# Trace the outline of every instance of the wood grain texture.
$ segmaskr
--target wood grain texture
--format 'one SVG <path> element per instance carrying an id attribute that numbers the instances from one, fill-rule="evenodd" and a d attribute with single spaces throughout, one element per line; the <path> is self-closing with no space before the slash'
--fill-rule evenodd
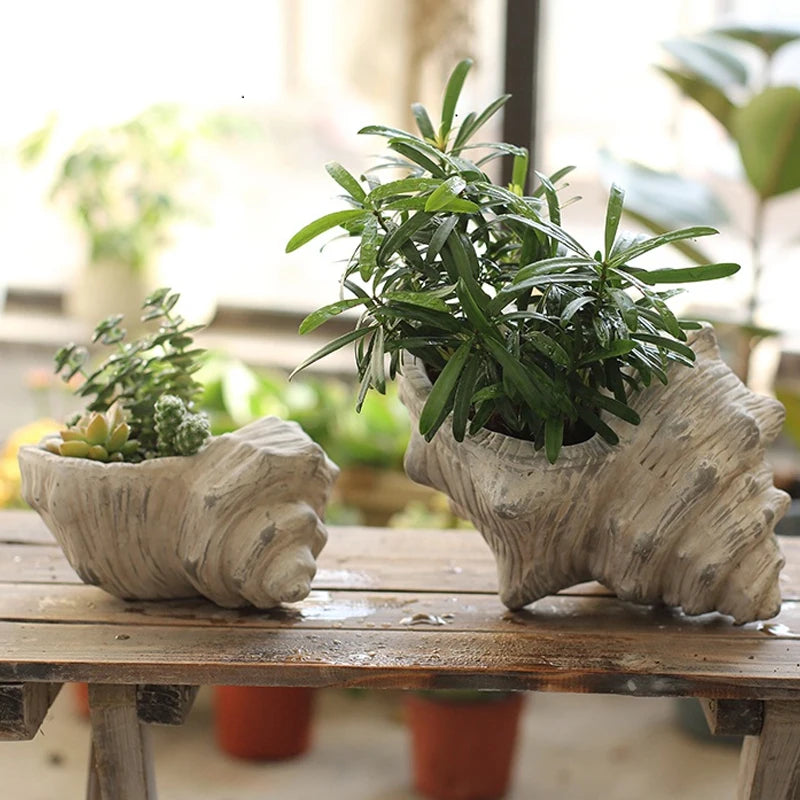
<path id="1" fill-rule="evenodd" d="M 758 735 L 762 729 L 763 721 L 763 702 L 752 700 L 704 699 L 700 701 L 710 732 L 714 735 L 738 736 L 753 735 Z"/>
<path id="2" fill-rule="evenodd" d="M 671 636 L 652 626 L 634 634 L 629 631 L 607 632 L 595 619 L 566 631 L 558 624 L 528 629 L 510 624 L 507 633 L 494 633 L 430 630 L 260 630 L 219 627 L 144 626 L 123 628 L 101 625 L 0 623 L 0 642 L 12 642 L 0 659 L 0 681 L 41 681 L 50 680 L 133 683 L 353 686 L 381 688 L 470 688 L 615 693 L 643 696 L 664 695 L 763 699 L 797 697 L 800 656 L 794 643 L 766 637 L 759 641 L 732 632 L 715 636 L 710 643 L 705 634 Z"/>
<path id="3" fill-rule="evenodd" d="M 175 726 L 183 724 L 195 700 L 199 687 L 186 685 L 167 685 L 145 684 L 137 687 L 136 700 L 138 719 L 143 723 Z"/>
<path id="4" fill-rule="evenodd" d="M 61 688 L 61 684 L 39 683 L 9 683 L 0 685 L 0 741 L 30 740 L 36 735 L 53 701 Z"/>
<path id="5" fill-rule="evenodd" d="M 89 800 L 156 800 L 156 794 L 148 731 L 138 720 L 136 708 L 136 686 L 98 684 L 89 685 L 90 716 L 92 727 L 92 750 L 90 774 L 87 793 Z"/>
<path id="6" fill-rule="evenodd" d="M 750 392 L 721 359 L 711 327 L 687 334 L 697 358 L 693 369 L 672 364 L 667 387 L 655 381 L 629 399 L 642 421 L 630 426 L 609 414 L 607 421 L 620 438 L 614 447 L 597 436 L 563 449 L 553 466 L 533 443 L 484 429 L 457 443 L 447 422 L 429 443 L 420 435 L 417 423 L 433 386 L 420 362 L 407 354 L 398 390 L 412 420 L 412 433 L 403 464 L 411 480 L 447 493 L 457 514 L 471 521 L 482 533 L 497 560 L 500 598 L 513 610 L 582 581 L 598 580 L 626 600 L 647 604 L 661 602 L 694 615 L 718 610 L 742 623 L 774 617 L 782 606 L 778 575 L 783 564 L 773 529 L 790 504 L 789 495 L 775 488 L 765 449 L 781 431 L 785 411 L 779 401 Z"/>
<path id="7" fill-rule="evenodd" d="M 787 702 L 773 701 L 764 703 L 764 721 L 760 735 L 747 737 L 743 745 L 740 762 L 737 800 L 798 800 L 800 796 L 800 702 Z"/>

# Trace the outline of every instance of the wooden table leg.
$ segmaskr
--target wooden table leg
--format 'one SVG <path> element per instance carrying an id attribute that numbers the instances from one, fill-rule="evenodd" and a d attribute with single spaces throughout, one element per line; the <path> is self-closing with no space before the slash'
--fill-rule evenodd
<path id="1" fill-rule="evenodd" d="M 155 784 L 147 728 L 139 723 L 137 712 L 137 687 L 132 685 L 89 684 L 90 717 L 92 728 L 92 746 L 87 795 L 88 800 L 156 800 Z"/>
<path id="2" fill-rule="evenodd" d="M 759 736 L 747 736 L 744 741 L 740 762 L 738 792 L 738 800 L 800 800 L 800 702 L 790 701 L 765 701 L 763 725 Z"/>

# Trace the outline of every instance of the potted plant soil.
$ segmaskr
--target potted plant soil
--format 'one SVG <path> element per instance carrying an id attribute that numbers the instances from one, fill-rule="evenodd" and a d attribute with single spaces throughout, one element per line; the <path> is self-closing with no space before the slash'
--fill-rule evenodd
<path id="1" fill-rule="evenodd" d="M 563 182 L 570 166 L 548 176 L 537 172 L 535 187 L 529 185 L 528 152 L 507 143 L 472 144 L 478 129 L 509 100 L 505 95 L 454 125 L 456 104 L 471 62 L 458 63 L 447 85 L 438 128 L 422 106 L 413 106 L 420 134 L 375 125 L 360 132 L 387 138 L 390 153 L 385 163 L 401 173 L 381 183 L 375 170 L 358 179 L 336 163 L 326 169 L 347 194 L 348 207 L 311 222 L 289 240 L 289 251 L 338 226 L 358 242 L 340 284 L 348 296 L 312 313 L 301 325 L 302 333 L 349 309 L 362 309 L 355 328 L 310 356 L 298 370 L 344 346 L 353 344 L 360 383 L 357 407 L 372 387 L 381 393 L 395 376 L 415 426 L 404 464 L 410 477 L 447 493 L 457 511 L 474 522 L 496 555 L 502 602 L 514 609 L 581 581 L 598 579 L 626 600 L 681 606 L 689 614 L 718 610 L 741 622 L 775 616 L 780 606 L 778 575 L 782 562 L 773 530 L 789 499 L 774 487 L 763 451 L 780 430 L 784 411 L 777 401 L 752 394 L 720 360 L 712 328 L 676 318 L 666 303 L 676 290 L 656 287 L 727 277 L 740 268 L 725 262 L 673 269 L 640 267 L 640 258 L 664 246 L 716 233 L 712 227 L 694 226 L 647 237 L 620 233 L 624 193 L 616 184 L 610 188 L 601 249 L 586 248 L 562 223 Z M 494 158 L 513 156 L 513 183 L 497 186 L 483 170 Z"/>
<path id="2" fill-rule="evenodd" d="M 272 687 L 218 686 L 214 689 L 214 713 L 216 740 L 220 749 L 232 756 L 249 760 L 283 760 L 301 755 L 307 751 L 311 743 L 311 738 L 315 690 L 307 687 Z"/>
<path id="3" fill-rule="evenodd" d="M 414 786 L 419 793 L 433 800 L 491 800 L 505 796 L 510 783 L 520 715 L 525 695 L 518 693 L 463 691 L 414 692 L 406 700 L 406 713 L 411 736 Z"/>
<path id="4" fill-rule="evenodd" d="M 227 608 L 248 605 L 266 608 L 303 599 L 308 594 L 317 556 L 328 536 L 320 519 L 338 469 L 298 425 L 268 416 L 232 433 L 211 438 L 207 419 L 194 408 L 201 387 L 194 379 L 203 351 L 195 347 L 191 335 L 196 329 L 174 311 L 179 296 L 161 288 L 145 299 L 143 321 L 155 330 L 128 342 L 119 315 L 104 320 L 96 328 L 93 342 L 111 348 L 111 354 L 95 369 L 88 368 L 89 351 L 72 343 L 56 353 L 56 367 L 66 380 L 84 377 L 76 392 L 87 400 L 86 412 L 37 446 L 19 450 L 23 498 L 41 515 L 81 579 L 124 599 L 154 600 L 202 595 Z"/>

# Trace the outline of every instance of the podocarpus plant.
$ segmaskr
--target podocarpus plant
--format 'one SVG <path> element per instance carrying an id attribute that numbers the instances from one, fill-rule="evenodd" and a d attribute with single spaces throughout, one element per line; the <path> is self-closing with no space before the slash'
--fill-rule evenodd
<path id="1" fill-rule="evenodd" d="M 479 114 L 469 113 L 454 127 L 456 105 L 471 61 L 458 63 L 447 85 L 438 129 L 423 106 L 413 106 L 420 135 L 382 126 L 368 126 L 359 132 L 385 137 L 392 153 L 381 166 L 399 169 L 400 177 L 381 183 L 373 170 L 358 180 L 338 163 L 327 164 L 327 171 L 344 190 L 350 208 L 329 214 L 302 228 L 286 245 L 289 252 L 338 225 L 359 241 L 341 279 L 351 296 L 315 311 L 302 322 L 301 332 L 309 332 L 330 318 L 351 308 L 364 307 L 354 330 L 325 345 L 306 360 L 294 372 L 353 342 L 360 384 L 358 408 L 371 387 L 383 392 L 387 381 L 401 371 L 403 351 L 421 359 L 434 383 L 418 425 L 428 441 L 448 418 L 456 441 L 484 427 L 544 446 L 549 462 L 555 462 L 563 445 L 583 441 L 596 433 L 612 444 L 619 437 L 600 415 L 604 411 L 635 425 L 640 420 L 628 403 L 632 394 L 655 379 L 665 383 L 670 362 L 691 366 L 695 355 L 686 342 L 685 330 L 698 325 L 677 319 L 665 303 L 677 290 L 659 291 L 654 286 L 720 278 L 737 272 L 739 265 L 724 263 L 676 269 L 645 269 L 630 262 L 662 245 L 717 233 L 707 225 L 684 228 L 649 238 L 618 234 L 624 191 L 613 185 L 608 201 L 603 251 L 590 251 L 562 226 L 559 181 L 573 169 L 569 166 L 548 177 L 537 172 L 538 187 L 528 193 L 528 151 L 507 143 L 471 143 L 476 133 L 510 98 L 504 94 Z M 484 171 L 485 165 L 503 155 L 513 156 L 513 182 L 507 187 L 495 184 Z"/>
<path id="2" fill-rule="evenodd" d="M 85 414 L 74 419 L 60 435 L 60 439 L 52 439 L 47 442 L 48 449 L 61 455 L 108 461 L 137 461 L 158 456 L 192 455 L 205 443 L 211 433 L 206 416 L 192 412 L 202 387 L 192 376 L 202 366 L 200 358 L 205 351 L 194 347 L 191 333 L 203 326 L 192 326 L 173 311 L 180 295 L 162 287 L 144 300 L 142 320 L 157 329 L 128 343 L 120 314 L 109 317 L 96 327 L 92 341 L 113 348 L 114 352 L 91 372 L 86 371 L 89 355 L 87 348 L 71 344 L 60 349 L 55 356 L 56 371 L 68 382 L 80 374 L 85 379 L 76 390 L 77 395 L 89 398 Z"/>

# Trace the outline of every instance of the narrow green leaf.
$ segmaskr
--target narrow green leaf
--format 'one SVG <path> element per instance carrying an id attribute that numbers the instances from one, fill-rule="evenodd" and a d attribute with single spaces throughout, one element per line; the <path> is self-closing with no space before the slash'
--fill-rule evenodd
<path id="1" fill-rule="evenodd" d="M 444 246 L 452 231 L 458 222 L 458 217 L 450 217 L 440 224 L 432 236 L 428 248 L 425 260 L 427 264 L 432 264 Z"/>
<path id="2" fill-rule="evenodd" d="M 385 299 L 392 301 L 397 301 L 424 308 L 440 311 L 446 313 L 450 313 L 450 309 L 445 302 L 430 291 L 421 292 L 405 291 L 391 291 L 384 294 Z"/>
<path id="3" fill-rule="evenodd" d="M 636 342 L 628 339 L 613 340 L 606 349 L 594 351 L 588 354 L 578 362 L 577 366 L 580 367 L 590 364 L 625 355 L 634 350 L 637 346 Z"/>
<path id="4" fill-rule="evenodd" d="M 435 431 L 434 426 L 446 414 L 445 410 L 452 407 L 453 397 L 458 379 L 470 355 L 473 344 L 471 340 L 463 342 L 450 358 L 434 383 L 428 398 L 421 412 L 419 422 L 419 430 L 422 435 L 428 437 L 432 436 Z"/>
<path id="5" fill-rule="evenodd" d="M 609 195 L 606 214 L 605 225 L 605 255 L 606 259 L 610 259 L 620 221 L 623 209 L 624 197 L 624 192 L 617 184 L 612 183 Z"/>
<path id="6" fill-rule="evenodd" d="M 372 379 L 372 383 L 379 393 L 384 394 L 386 389 L 385 364 L 384 337 L 384 331 L 383 327 L 378 327 L 373 336 L 372 343 L 372 350 L 370 360 L 370 364 Z"/>
<path id="7" fill-rule="evenodd" d="M 524 194 L 528 176 L 529 156 L 527 149 L 523 149 L 523 152 L 515 155 L 512 164 L 512 185 L 518 188 L 520 193 Z"/>
<path id="8" fill-rule="evenodd" d="M 476 117 L 470 121 L 469 117 L 465 119 L 460 128 L 453 147 L 454 151 L 464 148 L 469 139 L 499 110 L 504 106 L 507 101 L 511 98 L 511 94 L 504 94 L 493 101 Z"/>
<path id="9" fill-rule="evenodd" d="M 659 284 L 684 283 L 706 281 L 730 276 L 740 271 L 740 265 L 733 263 L 718 263 L 692 267 L 643 271 L 637 274 L 638 279 L 649 285 Z"/>
<path id="10" fill-rule="evenodd" d="M 482 309 L 480 304 L 475 298 L 463 278 L 459 278 L 456 288 L 456 292 L 465 314 L 467 318 L 472 324 L 474 328 L 488 338 L 496 338 L 499 334 L 492 325 Z"/>
<path id="11" fill-rule="evenodd" d="M 576 381 L 573 385 L 577 394 L 587 400 L 596 408 L 601 408 L 630 423 L 636 425 L 640 424 L 640 418 L 637 412 L 626 404 L 614 398 L 597 391 Z"/>
<path id="12" fill-rule="evenodd" d="M 582 308 L 590 303 L 594 302 L 596 298 L 589 295 L 584 295 L 576 298 L 569 302 L 564 308 L 561 314 L 560 318 L 562 322 L 569 322 L 576 313 Z"/>
<path id="13" fill-rule="evenodd" d="M 357 297 L 341 300 L 325 306 L 313 312 L 304 319 L 299 327 L 299 334 L 305 334 L 314 330 L 328 320 L 351 308 L 367 303 L 370 299 L 366 298 Z"/>
<path id="14" fill-rule="evenodd" d="M 550 222 L 556 225 L 561 225 L 560 205 L 556 189 L 548 177 L 537 171 L 535 174 L 539 180 L 547 202 Z"/>
<path id="15" fill-rule="evenodd" d="M 377 219 L 373 214 L 366 221 L 363 229 L 359 251 L 359 272 L 362 280 L 367 281 L 371 278 L 375 270 L 377 263 L 377 255 L 380 239 Z"/>
<path id="16" fill-rule="evenodd" d="M 432 215 L 425 212 L 417 212 L 397 228 L 384 238 L 378 252 L 378 261 L 383 264 L 386 264 L 388 259 L 406 242 L 410 240 L 414 235 L 430 221 Z"/>
<path id="17" fill-rule="evenodd" d="M 591 410 L 585 407 L 579 407 L 578 412 L 579 417 L 591 428 L 595 431 L 608 443 L 614 445 L 619 444 L 619 438 L 617 434 Z"/>
<path id="18" fill-rule="evenodd" d="M 441 184 L 441 180 L 435 178 L 417 177 L 409 177 L 379 185 L 371 191 L 367 197 L 367 201 L 370 203 L 390 197 L 413 192 L 423 192 L 434 189 Z"/>
<path id="19" fill-rule="evenodd" d="M 471 403 L 481 366 L 481 361 L 477 358 L 471 358 L 467 363 L 457 383 L 454 398 L 452 428 L 454 439 L 459 442 L 463 441 L 467 428 Z"/>
<path id="20" fill-rule="evenodd" d="M 314 353 L 293 370 L 289 377 L 290 380 L 299 372 L 324 357 L 374 331 L 377 325 L 372 325 L 362 328 L 358 328 L 343 335 L 331 341 Z"/>
<path id="21" fill-rule="evenodd" d="M 616 252 L 608 262 L 609 266 L 616 267 L 626 263 L 650 251 L 666 244 L 681 240 L 717 234 L 718 232 L 715 228 L 704 226 L 693 226 L 668 232 L 664 234 L 642 240 L 622 250 Z"/>
<path id="22" fill-rule="evenodd" d="M 535 219 L 517 214 L 504 214 L 497 217 L 494 221 L 499 222 L 507 220 L 515 221 L 519 223 L 535 229 L 540 230 L 563 245 L 569 250 L 590 259 L 590 255 L 582 245 L 567 232 L 559 226 L 544 220 Z"/>
<path id="23" fill-rule="evenodd" d="M 427 200 L 425 207 L 425 211 L 430 212 L 435 212 L 440 210 L 444 207 L 451 201 L 458 198 L 458 196 L 466 186 L 466 182 L 461 176 L 452 176 L 439 185 L 430 195 Z"/>
<path id="24" fill-rule="evenodd" d="M 438 210 L 443 212 L 462 213 L 474 213 L 481 210 L 480 206 L 472 201 L 459 197 L 455 197 L 447 202 L 447 203 Z"/>
<path id="25" fill-rule="evenodd" d="M 392 140 L 389 145 L 393 149 L 424 170 L 437 177 L 444 178 L 445 174 L 444 170 L 436 163 L 417 149 L 406 142 Z"/>
<path id="26" fill-rule="evenodd" d="M 566 350 L 555 340 L 541 331 L 535 330 L 530 330 L 525 335 L 525 340 L 534 346 L 538 351 L 542 353 L 558 365 L 570 368 L 572 360 Z"/>
<path id="27" fill-rule="evenodd" d="M 410 105 L 422 137 L 432 142 L 435 141 L 436 134 L 426 108 L 421 103 L 415 103 Z"/>
<path id="28" fill-rule="evenodd" d="M 525 403 L 537 414 L 546 417 L 548 410 L 558 411 L 553 406 L 553 401 L 548 399 L 543 393 L 543 389 L 552 391 L 553 387 L 552 381 L 547 374 L 536 365 L 529 364 L 526 370 L 505 348 L 503 344 L 494 339 L 485 339 L 484 344 L 503 370 L 503 375 L 514 385 L 521 395 Z"/>
<path id="29" fill-rule="evenodd" d="M 369 213 L 360 209 L 350 209 L 330 213 L 308 224 L 295 234 L 286 245 L 285 252 L 292 252 L 321 234 L 345 222 L 351 222 L 358 218 L 365 218 Z"/>
<path id="30" fill-rule="evenodd" d="M 631 334 L 631 338 L 640 341 L 646 342 L 657 346 L 680 354 L 689 360 L 693 362 L 696 358 L 694 351 L 687 345 L 669 338 L 641 332 L 636 332 Z"/>
<path id="31" fill-rule="evenodd" d="M 542 275 L 553 274 L 557 274 L 565 271 L 569 268 L 578 267 L 598 267 L 600 266 L 594 259 L 577 256 L 567 256 L 544 259 L 524 266 L 520 268 L 514 277 L 513 282 L 520 282 L 528 278 Z"/>
<path id="32" fill-rule="evenodd" d="M 366 197 L 366 193 L 355 177 L 338 162 L 330 162 L 324 166 L 329 175 L 352 197 L 359 202 L 363 203 Z"/>
<path id="33" fill-rule="evenodd" d="M 464 59 L 456 65 L 447 83 L 444 95 L 438 140 L 443 150 L 444 149 L 452 127 L 456 106 L 467 74 L 473 63 L 471 59 Z"/>
<path id="34" fill-rule="evenodd" d="M 391 138 L 404 138 L 412 141 L 419 140 L 419 138 L 408 132 L 392 127 L 381 125 L 371 125 L 361 128 L 357 133 L 360 135 L 376 135 Z"/>
<path id="35" fill-rule="evenodd" d="M 557 460 L 563 443 L 564 421 L 563 417 L 548 417 L 545 423 L 545 453 L 549 463 L 554 464 Z"/>
<path id="36" fill-rule="evenodd" d="M 549 176 L 550 183 L 554 185 L 560 180 L 575 169 L 575 166 L 565 166 Z M 537 198 L 542 196 L 544 192 L 544 185 L 540 184 L 533 193 L 533 197 Z"/>

